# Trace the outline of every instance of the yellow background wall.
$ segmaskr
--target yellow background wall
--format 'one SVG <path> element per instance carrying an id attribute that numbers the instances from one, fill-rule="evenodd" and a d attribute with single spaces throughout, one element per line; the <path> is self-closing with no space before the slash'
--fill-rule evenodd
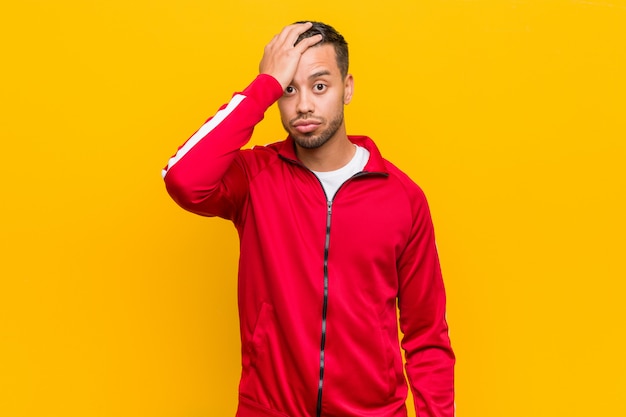
<path id="1" fill-rule="evenodd" d="M 180 144 L 235 91 L 243 89 L 256 74 L 263 46 L 283 25 L 299 19 L 323 20 L 337 27 L 350 42 L 357 94 L 347 111 L 348 131 L 373 136 L 386 156 L 410 174 L 429 195 L 449 296 L 449 319 L 457 356 L 457 415 L 477 417 L 626 415 L 625 303 L 626 196 L 626 2 L 615 0 L 459 0 L 274 2 L 243 0 L 220 2 L 191 0 L 25 1 L 3 3 L 0 19 L 1 56 L 0 81 L 1 188 L 0 246 L 0 415 L 10 417 L 102 416 L 155 417 L 233 416 L 240 365 L 235 290 L 237 243 L 234 229 L 227 221 L 202 219 L 182 211 L 166 195 L 159 172 Z M 274 108 L 257 131 L 256 143 L 268 143 L 285 137 Z"/>

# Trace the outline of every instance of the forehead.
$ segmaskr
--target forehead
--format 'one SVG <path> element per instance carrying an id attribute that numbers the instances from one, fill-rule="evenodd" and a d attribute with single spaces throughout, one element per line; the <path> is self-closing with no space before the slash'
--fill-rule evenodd
<path id="1" fill-rule="evenodd" d="M 296 73 L 296 78 L 301 77 L 307 77 L 312 74 L 318 73 L 322 70 L 328 71 L 333 75 L 339 75 L 340 71 L 337 62 L 335 49 L 332 44 L 323 44 L 321 45 L 308 48 L 302 55 Z"/>

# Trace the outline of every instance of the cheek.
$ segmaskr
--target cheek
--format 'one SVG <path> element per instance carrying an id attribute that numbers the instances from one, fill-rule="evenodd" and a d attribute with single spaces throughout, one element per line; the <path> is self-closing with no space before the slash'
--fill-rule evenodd
<path id="1" fill-rule="evenodd" d="M 325 111 L 330 118 L 335 115 L 342 112 L 344 104 L 344 99 L 343 95 L 337 96 L 330 97 L 325 101 L 324 105 Z"/>
<path id="2" fill-rule="evenodd" d="M 289 117 L 288 106 L 285 105 L 285 103 L 280 103 L 279 101 L 278 106 L 278 107 L 281 119 L 284 120 L 289 120 Z"/>

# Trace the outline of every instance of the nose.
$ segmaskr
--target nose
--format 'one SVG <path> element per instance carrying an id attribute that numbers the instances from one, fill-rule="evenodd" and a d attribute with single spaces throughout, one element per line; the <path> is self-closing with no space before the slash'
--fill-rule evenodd
<path id="1" fill-rule="evenodd" d="M 296 107 L 296 111 L 301 114 L 313 113 L 314 109 L 313 99 L 312 101 L 311 93 L 306 91 L 300 91 L 298 95 Z"/>

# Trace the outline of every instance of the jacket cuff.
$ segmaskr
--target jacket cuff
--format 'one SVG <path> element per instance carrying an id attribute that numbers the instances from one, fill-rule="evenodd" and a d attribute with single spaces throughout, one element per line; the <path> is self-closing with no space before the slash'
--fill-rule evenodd
<path id="1" fill-rule="evenodd" d="M 253 81 L 242 93 L 242 94 L 251 99 L 264 108 L 268 108 L 280 98 L 283 94 L 283 89 L 279 82 L 273 77 L 267 74 L 259 74 Z"/>

